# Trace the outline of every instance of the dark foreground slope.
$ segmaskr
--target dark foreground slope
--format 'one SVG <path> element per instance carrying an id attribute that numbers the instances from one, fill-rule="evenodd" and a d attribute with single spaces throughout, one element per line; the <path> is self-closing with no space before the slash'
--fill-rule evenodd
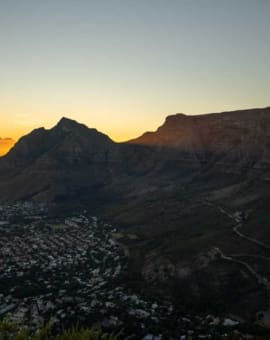
<path id="1" fill-rule="evenodd" d="M 147 133 L 135 140 L 126 143 L 116 144 L 103 134 L 67 119 L 63 119 L 51 130 L 39 129 L 22 138 L 6 157 L 0 158 L 0 200 L 30 200 L 60 202 L 85 205 L 118 225 L 122 232 L 116 236 L 129 246 L 131 267 L 129 283 L 149 293 L 172 297 L 185 307 L 204 310 L 231 311 L 250 318 L 257 311 L 268 307 L 268 288 L 270 248 L 269 216 L 270 144 L 270 108 L 195 116 L 177 115 L 168 117 L 163 125 L 155 132 Z M 146 280 L 149 288 L 144 289 Z"/>

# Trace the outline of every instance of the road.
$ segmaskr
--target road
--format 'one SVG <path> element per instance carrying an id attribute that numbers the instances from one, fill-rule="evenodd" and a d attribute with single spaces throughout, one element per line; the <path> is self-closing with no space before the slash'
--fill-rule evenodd
<path id="1" fill-rule="evenodd" d="M 270 246 L 269 246 L 262 242 L 256 239 L 249 236 L 245 235 L 241 232 L 239 230 L 242 226 L 243 225 L 242 222 L 238 223 L 233 229 L 233 230 L 238 236 L 247 240 L 256 244 L 257 245 L 258 245 L 266 249 L 270 250 Z"/>
<path id="2" fill-rule="evenodd" d="M 259 259 L 259 258 L 270 261 L 270 258 L 264 256 L 260 256 L 248 254 L 236 255 L 230 255 L 232 256 L 225 255 L 221 249 L 217 247 L 213 248 L 219 256 L 224 260 L 230 261 L 241 265 L 245 267 L 248 272 L 256 279 L 258 283 L 264 286 L 269 294 L 269 300 L 270 298 L 270 283 L 267 278 L 257 273 L 246 261 L 240 260 L 235 259 L 236 256 L 240 256 Z M 236 224 L 233 228 L 233 232 L 239 237 L 255 244 L 265 249 L 270 250 L 270 246 L 252 237 L 248 236 L 244 234 L 239 230 L 243 225 L 243 220 L 240 215 L 232 214 L 228 212 L 222 207 L 214 204 L 210 202 L 206 202 L 206 204 L 215 208 L 220 212 L 230 218 Z"/>
<path id="3" fill-rule="evenodd" d="M 221 249 L 217 247 L 214 248 L 214 249 L 219 256 L 220 254 L 220 258 L 224 260 L 230 261 L 241 265 L 245 267 L 252 276 L 255 277 L 255 278 L 259 284 L 262 284 L 268 291 L 270 288 L 270 284 L 268 280 L 264 277 L 257 273 L 247 262 L 239 260 L 234 259 L 232 256 L 227 256 L 223 253 Z"/>
<path id="4" fill-rule="evenodd" d="M 242 233 L 239 229 L 243 226 L 243 222 L 241 218 L 238 216 L 231 214 L 228 212 L 222 207 L 209 202 L 207 202 L 207 205 L 214 207 L 220 211 L 218 212 L 220 212 L 228 217 L 233 220 L 234 223 L 236 223 L 235 227 L 233 228 L 233 232 L 238 236 L 253 243 L 262 247 L 266 249 L 270 250 L 270 246 L 252 237 L 246 235 Z"/>

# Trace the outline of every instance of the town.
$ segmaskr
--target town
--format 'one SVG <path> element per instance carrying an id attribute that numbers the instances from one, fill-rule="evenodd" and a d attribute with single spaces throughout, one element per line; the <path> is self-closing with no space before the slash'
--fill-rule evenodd
<path id="1" fill-rule="evenodd" d="M 46 206 L 32 203 L 19 203 L 12 205 L 0 205 L 0 319 L 5 318 L 20 325 L 27 325 L 35 329 L 48 322 L 54 327 L 55 332 L 60 331 L 62 327 L 78 323 L 82 325 L 93 325 L 98 324 L 104 331 L 119 334 L 119 338 L 128 339 L 187 339 L 193 336 L 197 338 L 206 339 L 216 338 L 229 330 L 238 333 L 239 321 L 227 318 L 223 319 L 209 315 L 207 316 L 181 315 L 170 302 L 158 302 L 152 299 L 143 298 L 125 286 L 125 277 L 128 266 L 128 257 L 123 248 L 113 236 L 118 231 L 110 225 L 90 216 L 86 211 L 69 217 L 53 218 L 48 217 Z"/>

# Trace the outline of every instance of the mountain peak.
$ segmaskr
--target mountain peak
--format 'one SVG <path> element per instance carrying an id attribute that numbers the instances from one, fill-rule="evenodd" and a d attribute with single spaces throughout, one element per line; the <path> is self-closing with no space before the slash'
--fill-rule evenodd
<path id="1" fill-rule="evenodd" d="M 77 124 L 75 125 L 79 124 L 78 122 L 74 120 L 67 117 L 62 117 L 58 123 L 57 125 L 62 125 L 73 124 Z"/>
<path id="2" fill-rule="evenodd" d="M 70 131 L 75 129 L 79 127 L 87 127 L 84 125 L 79 123 L 75 120 L 66 117 L 62 117 L 58 123 L 57 122 L 56 128 L 60 129 L 64 131 Z"/>

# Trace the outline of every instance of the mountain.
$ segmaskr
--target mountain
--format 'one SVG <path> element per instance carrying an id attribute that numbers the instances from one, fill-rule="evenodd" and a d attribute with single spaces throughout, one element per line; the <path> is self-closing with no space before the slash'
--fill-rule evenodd
<path id="1" fill-rule="evenodd" d="M 193 116 L 178 114 L 167 117 L 163 125 L 154 132 L 148 132 L 136 139 L 123 143 L 115 143 L 106 135 L 64 117 L 52 130 L 38 129 L 23 137 L 5 157 L 0 158 L 0 201 L 30 200 L 79 205 L 83 205 L 118 226 L 120 241 L 128 247 L 130 256 L 130 270 L 127 279 L 130 285 L 148 294 L 166 296 L 186 308 L 204 311 L 229 311 L 250 319 L 256 311 L 269 307 L 270 276 L 269 265 L 270 233 L 269 229 L 270 131 L 270 108 L 264 108 Z"/>
<path id="2" fill-rule="evenodd" d="M 0 184 L 1 196 L 6 200 L 23 200 L 32 199 L 44 201 L 54 201 L 74 199 L 88 191 L 95 191 L 97 187 L 102 186 L 106 183 L 109 183 L 119 160 L 118 146 L 107 136 L 99 132 L 95 129 L 91 129 L 70 119 L 62 118 L 58 124 L 50 130 L 45 130 L 44 128 L 36 129 L 28 135 L 21 138 L 12 150 L 4 157 L 0 159 L 0 175 L 3 179 Z"/>
<path id="3" fill-rule="evenodd" d="M 140 145 L 149 145 L 181 152 L 186 159 L 191 159 L 195 162 L 198 161 L 202 167 L 206 163 L 212 162 L 223 170 L 225 164 L 230 164 L 230 168 L 226 170 L 234 172 L 238 170 L 240 172 L 244 169 L 260 168 L 261 170 L 269 168 L 270 152 L 269 148 L 270 136 L 270 108 L 256 109 L 195 116 L 187 116 L 183 114 L 178 114 L 167 117 L 165 123 L 155 132 L 147 133 L 131 142 Z"/>

